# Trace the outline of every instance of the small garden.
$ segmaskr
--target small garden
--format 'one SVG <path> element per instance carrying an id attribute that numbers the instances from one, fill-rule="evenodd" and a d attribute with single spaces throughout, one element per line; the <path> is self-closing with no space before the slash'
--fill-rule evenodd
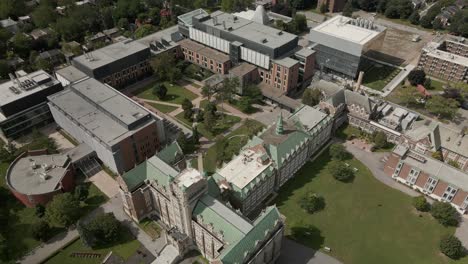
<path id="1" fill-rule="evenodd" d="M 231 160 L 232 156 L 239 153 L 240 149 L 244 146 L 251 137 L 261 131 L 264 127 L 264 125 L 254 120 L 247 119 L 241 126 L 226 136 L 218 136 L 214 145 L 208 149 L 204 157 L 204 168 L 207 172 L 211 174 L 215 171 L 217 166 L 221 165 L 223 162 L 227 162 Z"/>
<path id="2" fill-rule="evenodd" d="M 397 68 L 381 64 L 378 64 L 374 62 L 369 62 L 369 65 L 364 71 L 363 85 L 378 91 L 382 91 L 383 88 L 394 78 L 398 75 L 401 70 Z"/>

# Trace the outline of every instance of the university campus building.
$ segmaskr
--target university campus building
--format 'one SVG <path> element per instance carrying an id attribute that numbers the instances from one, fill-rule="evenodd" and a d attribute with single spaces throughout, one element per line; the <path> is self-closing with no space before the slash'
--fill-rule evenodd
<path id="1" fill-rule="evenodd" d="M 221 168 L 217 170 L 213 176 L 221 191 L 227 195 L 231 204 L 242 211 L 245 215 L 249 215 L 262 207 L 268 199 L 273 197 L 274 193 L 290 179 L 294 177 L 295 173 L 309 160 L 311 156 L 328 143 L 332 132 L 333 118 L 317 109 L 304 105 L 284 121 L 281 115 L 276 123 L 255 136 L 244 146 L 239 155 L 235 157 Z"/>
<path id="2" fill-rule="evenodd" d="M 162 118 L 153 114 L 126 96 L 111 87 L 92 78 L 87 78 L 69 85 L 67 89 L 53 95 L 49 96 L 49 106 L 56 123 L 79 142 L 84 143 L 96 152 L 100 160 L 114 172 L 122 173 L 131 169 L 136 165 L 144 161 L 155 154 L 166 141 L 165 129 Z"/>
<path id="3" fill-rule="evenodd" d="M 370 51 L 379 49 L 383 44 L 386 32 L 386 28 L 376 24 L 373 21 L 360 18 L 355 19 L 338 15 L 318 25 L 310 30 L 309 39 L 312 43 L 312 49 L 316 51 L 316 62 L 321 71 L 331 71 L 354 79 L 363 65 L 362 62 L 363 55 Z"/>
<path id="4" fill-rule="evenodd" d="M 468 45 L 464 38 L 448 37 L 446 39 L 441 41 L 428 43 L 422 50 L 420 58 L 419 57 L 418 67 L 424 70 L 426 74 L 449 81 L 456 82 L 468 82 Z"/>
<path id="5" fill-rule="evenodd" d="M 422 155 L 429 156 L 436 151 L 441 151 L 445 162 L 453 161 L 457 163 L 459 168 L 464 171 L 468 171 L 468 140 L 463 130 L 450 127 L 429 118 L 422 117 L 418 114 L 402 107 L 383 100 L 375 100 L 357 91 L 347 90 L 333 83 L 321 81 L 314 87 L 322 91 L 322 99 L 319 106 L 334 116 L 335 120 L 335 127 L 337 127 L 346 121 L 351 125 L 371 134 L 376 131 L 380 131 L 385 133 L 389 142 L 396 144 L 400 144 Z"/>
<path id="6" fill-rule="evenodd" d="M 40 70 L 29 74 L 23 71 L 16 72 L 15 75 L 10 75 L 11 80 L 0 84 L 0 138 L 6 142 L 31 132 L 35 128 L 41 127 L 52 122 L 53 118 L 47 105 L 47 96 L 63 90 L 62 85 L 55 79 L 43 70 Z"/>
<path id="7" fill-rule="evenodd" d="M 171 150 L 164 150 L 118 178 L 121 189 L 124 211 L 136 221 L 147 217 L 159 219 L 163 227 L 166 241 L 177 249 L 179 258 L 189 251 L 197 248 L 210 263 L 274 263 L 279 256 L 281 247 L 284 228 L 284 218 L 275 206 L 268 207 L 254 220 L 250 220 L 221 200 L 219 190 L 211 177 L 207 177 L 195 169 L 174 166 L 178 159 L 172 158 L 182 155 L 180 148 L 171 146 Z"/>
<path id="8" fill-rule="evenodd" d="M 408 149 L 402 145 L 398 145 L 394 150 L 387 158 L 384 168 L 384 172 L 395 180 L 408 186 L 424 194 L 433 199 L 449 203 L 453 206 L 463 215 L 468 209 L 468 175 L 461 171 L 440 161 L 434 159 L 430 157 L 424 156 L 413 150 Z"/>

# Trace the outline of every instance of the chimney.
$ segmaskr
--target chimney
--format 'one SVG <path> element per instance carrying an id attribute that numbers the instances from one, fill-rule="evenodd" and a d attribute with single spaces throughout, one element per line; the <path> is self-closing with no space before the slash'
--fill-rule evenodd
<path id="1" fill-rule="evenodd" d="M 361 86 L 364 74 L 364 71 L 360 71 L 359 73 L 357 82 L 355 87 L 355 91 L 359 91 L 360 87 Z"/>
<path id="2" fill-rule="evenodd" d="M 224 20 L 223 23 L 223 27 L 226 31 L 226 24 Z"/>

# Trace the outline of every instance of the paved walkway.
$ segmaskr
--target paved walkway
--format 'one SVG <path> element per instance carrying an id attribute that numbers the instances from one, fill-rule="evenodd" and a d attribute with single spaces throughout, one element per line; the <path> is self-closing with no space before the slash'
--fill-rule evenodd
<path id="1" fill-rule="evenodd" d="M 109 175 L 104 171 L 102 170 L 97 173 L 89 178 L 88 180 L 94 184 L 95 184 L 97 188 L 101 190 L 104 194 L 110 198 L 115 196 L 119 194 L 119 186 L 117 182 Z"/>
<path id="2" fill-rule="evenodd" d="M 365 151 L 353 145 L 349 141 L 345 143 L 347 150 L 353 154 L 355 158 L 362 162 L 367 168 L 369 168 L 375 178 L 385 184 L 393 188 L 401 191 L 413 197 L 415 196 L 419 196 L 420 194 L 414 190 L 408 187 L 397 182 L 390 177 L 385 174 L 383 170 L 384 164 L 382 160 L 388 153 L 378 152 L 373 152 Z"/>
<path id="3" fill-rule="evenodd" d="M 279 264 L 341 264 L 341 262 L 334 258 L 326 254 L 319 251 L 316 251 L 287 238 L 284 238 L 281 249 L 281 254 L 276 263 Z"/>
<path id="4" fill-rule="evenodd" d="M 404 67 L 404 69 L 400 71 L 398 75 L 391 80 L 383 89 L 383 93 L 382 96 L 385 97 L 391 93 L 395 88 L 405 80 L 408 75 L 415 67 L 414 65 L 410 64 L 408 64 L 408 65 Z"/>
<path id="5" fill-rule="evenodd" d="M 182 106 L 178 104 L 165 102 L 156 100 L 152 100 L 139 97 L 136 97 L 140 100 L 146 102 L 154 103 L 164 105 L 172 106 L 176 107 L 180 107 Z"/>

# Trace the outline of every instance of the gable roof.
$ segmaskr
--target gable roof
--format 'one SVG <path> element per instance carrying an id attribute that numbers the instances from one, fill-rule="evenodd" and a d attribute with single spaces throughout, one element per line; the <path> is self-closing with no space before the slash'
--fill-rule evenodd
<path id="1" fill-rule="evenodd" d="M 174 142 L 167 146 L 155 155 L 158 157 L 163 161 L 166 163 L 171 164 L 173 164 L 176 160 L 179 155 L 183 155 L 183 152 L 180 146 L 177 142 L 178 141 L 174 141 Z"/>
<path id="2" fill-rule="evenodd" d="M 137 166 L 133 169 L 123 174 L 122 177 L 127 186 L 128 190 L 132 191 L 142 184 L 146 180 L 153 180 L 159 184 L 167 188 L 172 180 L 178 175 L 178 172 L 173 168 L 158 157 L 154 156 Z"/>

